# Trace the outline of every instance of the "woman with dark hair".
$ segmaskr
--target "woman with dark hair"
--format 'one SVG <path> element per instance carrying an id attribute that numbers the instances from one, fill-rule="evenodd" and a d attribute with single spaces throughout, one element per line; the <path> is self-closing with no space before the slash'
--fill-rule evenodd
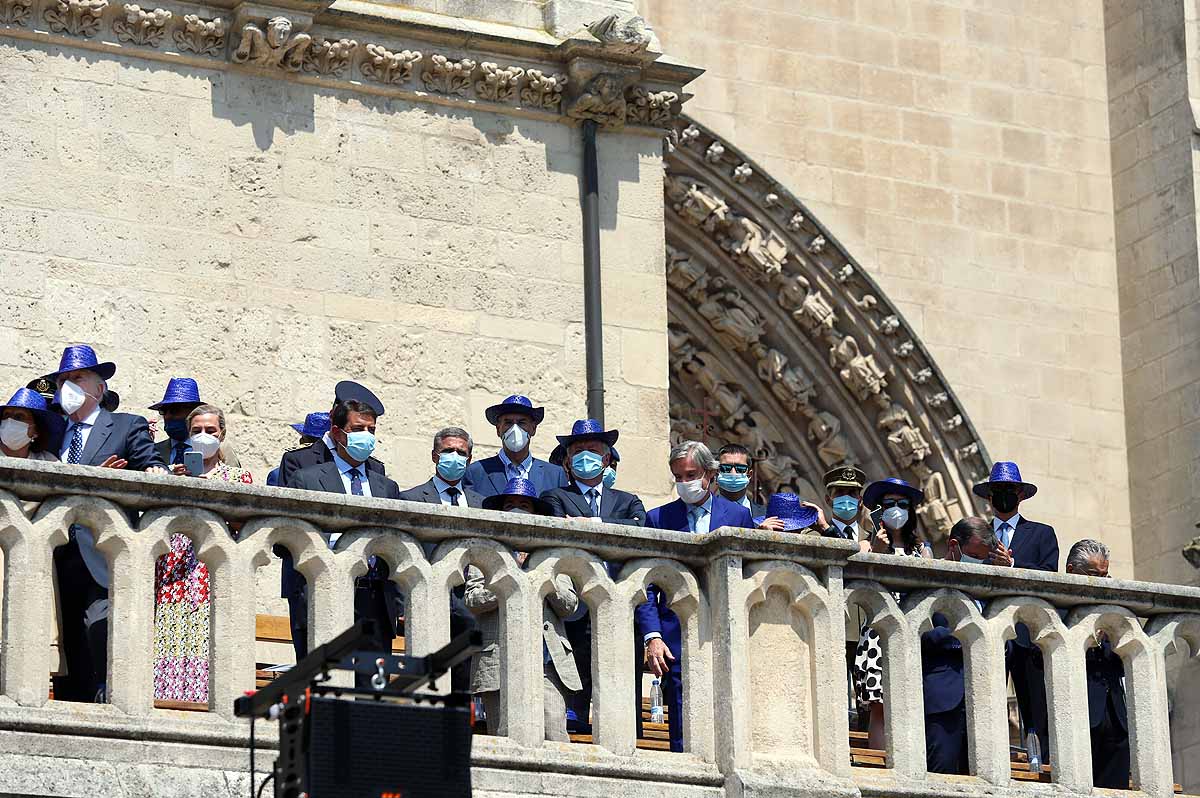
<path id="1" fill-rule="evenodd" d="M 868 539 L 860 542 L 861 550 L 881 554 L 894 554 L 927 558 L 933 558 L 932 546 L 919 534 L 916 509 L 924 500 L 924 492 L 895 476 L 869 484 L 863 494 L 863 506 L 876 521 L 876 529 Z M 884 748 L 884 712 L 882 686 L 882 647 L 880 638 L 871 627 L 864 626 L 861 632 L 854 662 L 854 685 L 859 710 L 869 712 L 868 731 L 868 747 L 878 749 Z"/>
<path id="2" fill-rule="evenodd" d="M 56 453 L 60 448 L 66 425 L 61 416 L 49 411 L 46 401 L 40 394 L 27 388 L 20 388 L 5 405 L 0 405 L 0 453 L 5 456 L 55 462 L 59 460 Z"/>

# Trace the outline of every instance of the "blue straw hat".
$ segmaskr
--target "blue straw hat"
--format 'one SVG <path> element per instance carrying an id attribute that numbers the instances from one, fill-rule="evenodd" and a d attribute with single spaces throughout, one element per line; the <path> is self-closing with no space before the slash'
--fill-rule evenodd
<path id="1" fill-rule="evenodd" d="M 24 409 L 31 412 L 42 439 L 35 444 L 39 450 L 57 452 L 60 448 L 66 428 L 66 423 L 62 416 L 49 410 L 49 405 L 41 394 L 28 388 L 19 388 L 5 405 L 0 405 L 0 409 Z"/>
<path id="2" fill-rule="evenodd" d="M 544 407 L 534 407 L 530 399 L 522 395 L 511 395 L 499 404 L 488 407 L 485 411 L 485 416 L 490 424 L 496 425 L 500 416 L 509 413 L 520 413 L 530 416 L 535 424 L 540 424 L 544 418 L 545 412 Z"/>
<path id="3" fill-rule="evenodd" d="M 1037 486 L 1023 481 L 1017 464 L 1009 461 L 1000 461 L 993 464 L 988 481 L 973 485 L 973 494 L 987 499 L 995 486 L 1011 485 L 1016 486 L 1023 491 L 1023 498 L 1028 499 L 1037 493 Z"/>
<path id="4" fill-rule="evenodd" d="M 863 503 L 871 508 L 877 505 L 884 495 L 897 494 L 909 498 L 914 507 L 924 501 L 925 497 L 923 491 L 904 480 L 894 477 L 889 477 L 882 480 L 871 483 L 865 490 L 863 494 Z"/>
<path id="5" fill-rule="evenodd" d="M 803 505 L 797 495 L 790 493 L 774 493 L 769 499 L 765 515 L 752 519 L 756 525 L 761 524 L 766 518 L 773 517 L 779 518 L 785 522 L 784 531 L 793 531 L 811 526 L 818 518 L 818 511 L 813 508 Z"/>
<path id="6" fill-rule="evenodd" d="M 552 509 L 549 504 L 540 498 L 536 487 L 532 481 L 522 478 L 513 478 L 508 480 L 503 492 L 484 499 L 482 505 L 484 509 L 495 510 L 502 510 L 505 497 L 512 496 L 520 496 L 528 498 L 533 501 L 537 514 L 544 515 L 552 515 Z"/>
<path id="7" fill-rule="evenodd" d="M 619 436 L 619 430 L 604 430 L 602 425 L 599 421 L 592 419 L 582 419 L 574 422 L 571 434 L 556 436 L 561 445 L 568 447 L 574 442 L 584 440 L 599 440 L 610 447 L 615 444 Z"/>
<path id="8" fill-rule="evenodd" d="M 169 405 L 190 405 L 197 406 L 203 403 L 201 399 L 197 383 L 194 379 L 185 377 L 170 378 L 166 388 L 163 399 L 148 408 L 152 410 L 160 410 Z"/>
<path id="9" fill-rule="evenodd" d="M 61 357 L 58 370 L 44 376 L 48 379 L 53 380 L 58 376 L 65 373 L 78 370 L 89 370 L 98 374 L 102 380 L 108 380 L 115 374 L 116 368 L 115 364 L 111 362 L 99 362 L 95 351 L 89 345 L 72 345 L 65 348 Z"/>
<path id="10" fill-rule="evenodd" d="M 320 438 L 331 429 L 330 414 L 327 412 L 314 412 L 307 414 L 304 422 L 290 425 L 295 431 L 303 436 L 316 438 Z"/>

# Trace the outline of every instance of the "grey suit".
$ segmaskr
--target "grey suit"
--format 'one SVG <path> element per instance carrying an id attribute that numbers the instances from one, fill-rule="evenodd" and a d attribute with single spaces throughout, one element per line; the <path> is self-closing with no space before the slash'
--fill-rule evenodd
<path id="1" fill-rule="evenodd" d="M 566 701 L 569 693 L 580 690 L 582 686 L 570 644 L 562 620 L 573 615 L 578 607 L 579 600 L 570 577 L 561 574 L 555 578 L 555 590 L 543 605 L 543 644 L 550 661 L 544 666 L 544 711 L 546 740 L 569 742 L 566 728 Z M 476 615 L 483 638 L 483 651 L 472 660 L 471 692 L 483 697 L 489 733 L 496 734 L 503 726 L 501 719 L 498 601 L 496 594 L 486 587 L 484 575 L 476 566 L 468 565 L 466 571 L 465 603 Z"/>

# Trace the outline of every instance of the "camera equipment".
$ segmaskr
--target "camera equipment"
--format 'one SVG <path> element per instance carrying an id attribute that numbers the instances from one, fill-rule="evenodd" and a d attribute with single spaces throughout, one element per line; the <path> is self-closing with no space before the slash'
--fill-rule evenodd
<path id="1" fill-rule="evenodd" d="M 441 696 L 416 692 L 480 650 L 482 637 L 476 629 L 462 634 L 442 649 L 425 657 L 401 656 L 361 650 L 373 640 L 373 621 L 366 619 L 317 649 L 265 687 L 235 701 L 234 714 L 251 720 L 251 792 L 254 780 L 254 721 L 260 717 L 280 721 L 279 754 L 270 777 L 276 798 L 404 798 L 470 796 L 471 696 L 460 692 Z M 330 670 L 349 670 L 370 680 L 370 688 L 329 685 Z"/>

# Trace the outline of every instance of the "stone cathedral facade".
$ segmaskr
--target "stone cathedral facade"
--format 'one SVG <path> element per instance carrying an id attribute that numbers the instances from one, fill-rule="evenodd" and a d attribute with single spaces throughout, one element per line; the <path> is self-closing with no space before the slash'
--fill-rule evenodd
<path id="1" fill-rule="evenodd" d="M 670 492 L 665 456 L 672 438 L 746 442 L 761 460 L 759 492 L 790 489 L 814 498 L 824 468 L 856 461 L 874 477 L 898 473 L 927 490 L 923 526 L 939 541 L 957 518 L 984 509 L 969 491 L 994 459 L 1014 459 L 1041 489 L 1028 514 L 1057 527 L 1062 544 L 1094 536 L 1111 545 L 1116 576 L 1197 585 L 1196 572 L 1181 554 L 1200 522 L 1200 274 L 1193 136 L 1200 125 L 1200 16 L 1194 0 L 944 0 L 299 0 L 127 3 L 116 0 L 0 0 L 0 372 L 7 392 L 50 370 L 64 344 L 85 341 L 116 363 L 123 410 L 144 411 L 172 375 L 191 375 L 230 416 L 231 439 L 260 482 L 295 436 L 286 425 L 327 406 L 334 381 L 353 377 L 376 387 L 387 407 L 379 453 L 402 486 L 427 479 L 429 435 L 446 424 L 463 424 L 489 453 L 496 445 L 482 408 L 517 390 L 549 408 L 536 454 L 585 411 L 581 122 L 598 122 L 606 417 L 621 433 L 622 485 L 652 502 Z M 1200 731 L 1181 715 L 1173 733 L 1178 780 L 1200 784 Z M 1200 702 L 1194 668 L 1171 677 L 1177 708 Z"/>

